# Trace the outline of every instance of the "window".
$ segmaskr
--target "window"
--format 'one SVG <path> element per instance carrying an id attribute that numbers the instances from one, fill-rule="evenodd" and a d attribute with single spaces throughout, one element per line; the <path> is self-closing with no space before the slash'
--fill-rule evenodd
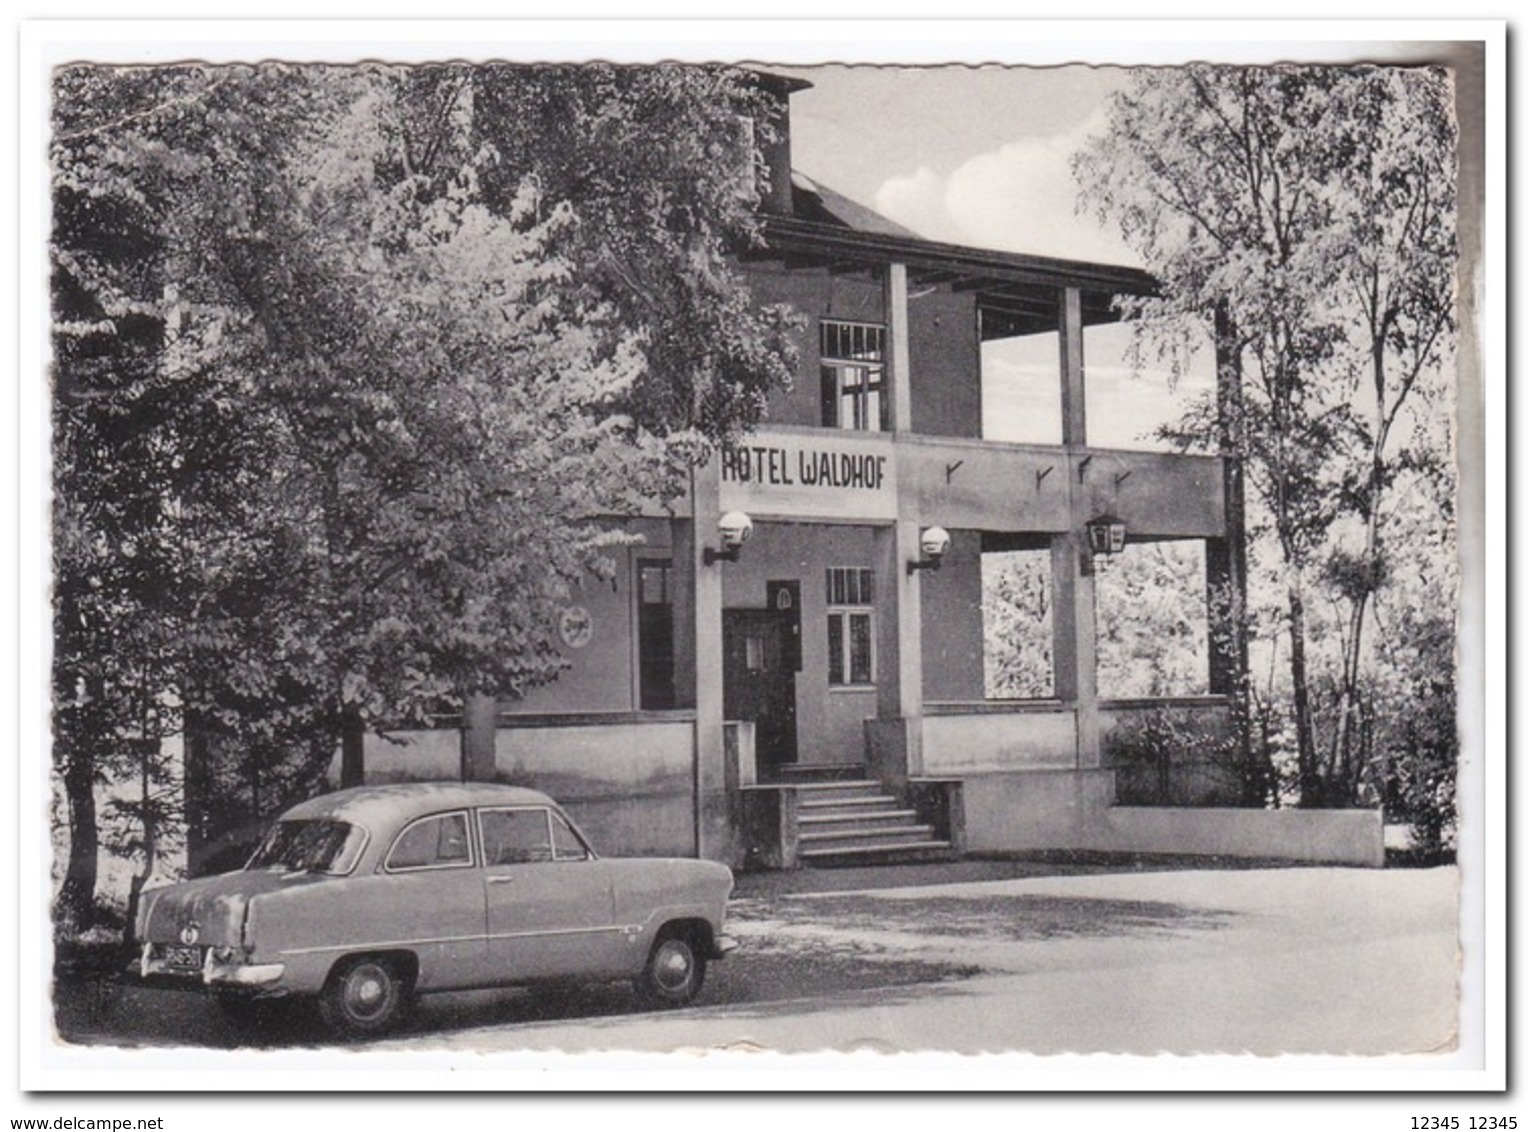
<path id="1" fill-rule="evenodd" d="M 347 873 L 353 868 L 366 841 L 365 830 L 333 819 L 282 821 L 272 828 L 246 867 L 250 870 L 272 868 L 297 872 Z"/>
<path id="2" fill-rule="evenodd" d="M 645 710 L 665 710 L 675 707 L 673 611 L 671 564 L 668 560 L 645 560 L 638 561 L 638 654 L 640 707 Z"/>
<path id="3" fill-rule="evenodd" d="M 390 871 L 464 866 L 471 863 L 465 814 L 459 812 L 430 817 L 414 822 L 399 835 L 387 857 L 386 868 Z"/>
<path id="4" fill-rule="evenodd" d="M 824 426 L 863 431 L 883 431 L 886 427 L 887 400 L 885 396 L 885 331 L 880 325 L 822 320 L 820 345 L 822 416 Z"/>
<path id="5" fill-rule="evenodd" d="M 587 846 L 561 815 L 539 807 L 483 810 L 479 813 L 480 834 L 483 842 L 485 862 L 489 866 L 589 859 L 592 855 Z"/>
<path id="6" fill-rule="evenodd" d="M 548 811 L 541 808 L 482 810 L 479 816 L 485 861 L 488 866 L 552 861 L 553 857 Z"/>
<path id="7" fill-rule="evenodd" d="M 874 682 L 873 586 L 874 572 L 870 569 L 854 567 L 832 567 L 826 571 L 828 662 L 828 681 L 830 686 L 870 685 Z"/>
<path id="8" fill-rule="evenodd" d="M 556 813 L 551 813 L 553 856 L 556 861 L 575 860 L 588 860 L 593 854 L 577 833 L 562 816 Z"/>

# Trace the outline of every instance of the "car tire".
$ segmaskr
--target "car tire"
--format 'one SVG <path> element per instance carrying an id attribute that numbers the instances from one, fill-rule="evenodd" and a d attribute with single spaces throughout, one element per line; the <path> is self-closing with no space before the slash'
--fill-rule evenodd
<path id="1" fill-rule="evenodd" d="M 669 933 L 660 936 L 655 942 L 637 986 L 639 996 L 646 1006 L 657 1008 L 674 1008 L 691 1003 L 703 987 L 706 970 L 706 957 L 696 948 L 690 936 L 679 933 Z"/>
<path id="2" fill-rule="evenodd" d="M 360 956 L 342 961 L 333 971 L 318 1001 L 319 1018 L 330 1032 L 342 1037 L 362 1037 L 379 1035 L 393 1028 L 406 1013 L 412 989 L 396 963 L 384 958 Z"/>

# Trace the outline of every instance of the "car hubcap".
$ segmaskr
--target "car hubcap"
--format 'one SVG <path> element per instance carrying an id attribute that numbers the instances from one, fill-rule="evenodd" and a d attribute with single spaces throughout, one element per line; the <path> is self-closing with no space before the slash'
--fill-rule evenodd
<path id="1" fill-rule="evenodd" d="M 671 942 L 664 945 L 655 964 L 655 975 L 660 984 L 670 990 L 681 990 L 691 977 L 692 963 L 688 949 L 681 944 Z"/>
<path id="2" fill-rule="evenodd" d="M 374 968 L 362 968 L 354 973 L 349 983 L 348 1001 L 352 1011 L 358 1015 L 367 1016 L 375 1015 L 384 1006 L 388 996 L 385 976 Z"/>

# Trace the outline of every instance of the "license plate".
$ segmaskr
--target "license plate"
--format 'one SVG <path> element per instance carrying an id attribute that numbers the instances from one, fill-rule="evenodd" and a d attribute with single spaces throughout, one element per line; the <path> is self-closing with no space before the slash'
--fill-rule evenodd
<path id="1" fill-rule="evenodd" d="M 199 970 L 202 964 L 201 948 L 186 946 L 166 946 L 162 957 L 167 967 L 182 970 Z"/>

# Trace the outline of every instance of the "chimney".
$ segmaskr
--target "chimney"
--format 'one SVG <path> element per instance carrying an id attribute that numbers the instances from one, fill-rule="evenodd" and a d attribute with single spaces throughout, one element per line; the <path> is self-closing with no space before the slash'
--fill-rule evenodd
<path id="1" fill-rule="evenodd" d="M 762 196 L 762 210 L 769 215 L 790 216 L 794 213 L 791 174 L 790 94 L 812 87 L 810 82 L 792 77 L 765 72 L 754 72 L 758 85 L 767 97 L 769 119 L 777 136 L 772 140 L 760 140 L 768 181 Z M 756 138 L 764 139 L 764 130 L 756 131 Z"/>

